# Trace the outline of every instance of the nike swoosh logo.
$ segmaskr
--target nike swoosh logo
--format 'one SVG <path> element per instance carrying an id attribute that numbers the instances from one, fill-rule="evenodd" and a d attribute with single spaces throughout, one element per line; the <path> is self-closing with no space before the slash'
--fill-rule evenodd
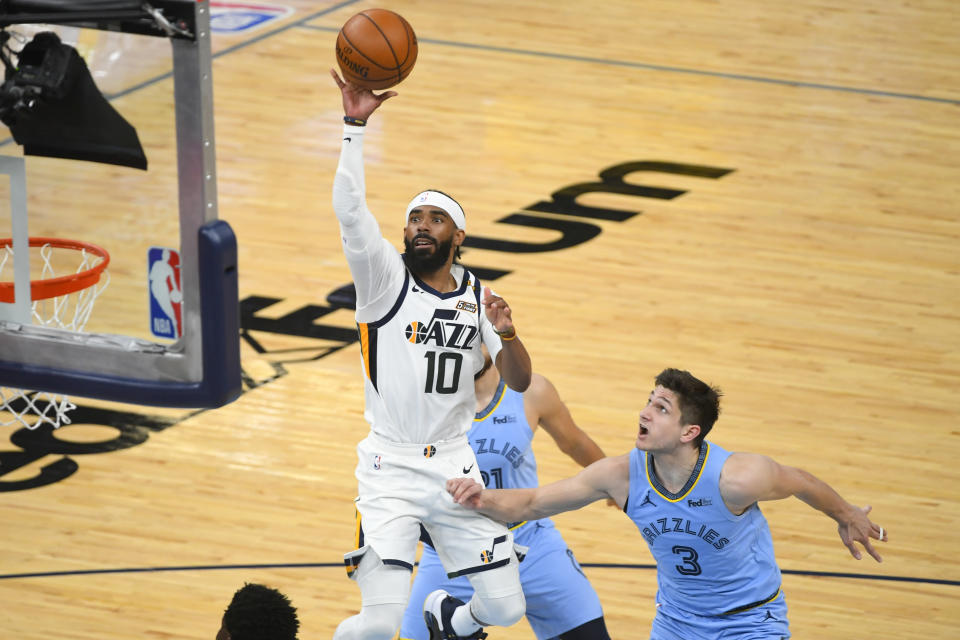
<path id="1" fill-rule="evenodd" d="M 347 142 L 351 142 L 352 138 L 348 137 L 346 137 L 342 139 Z"/>
<path id="2" fill-rule="evenodd" d="M 474 465 L 472 463 L 469 467 L 465 467 L 461 470 L 464 474 L 468 474 L 472 469 Z"/>
<path id="3" fill-rule="evenodd" d="M 415 286 L 413 286 L 412 289 L 413 292 L 420 292 L 422 291 Z"/>

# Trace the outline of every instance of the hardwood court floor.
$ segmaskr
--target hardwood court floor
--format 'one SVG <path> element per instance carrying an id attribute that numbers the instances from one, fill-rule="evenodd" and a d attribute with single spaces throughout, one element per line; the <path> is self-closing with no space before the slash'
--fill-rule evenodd
<path id="1" fill-rule="evenodd" d="M 830 520 L 795 500 L 764 504 L 781 564 L 795 638 L 953 638 L 960 623 L 958 387 L 960 383 L 960 170 L 960 49 L 956 3 L 937 0 L 910 3 L 730 2 L 431 2 L 408 0 L 385 5 L 407 17 L 420 37 L 420 58 L 411 76 L 368 125 L 367 199 L 388 238 L 400 242 L 403 207 L 420 188 L 439 187 L 465 203 L 473 245 L 463 256 L 468 265 L 505 273 L 489 282 L 513 305 L 517 325 L 539 371 L 553 380 L 579 423 L 611 454 L 628 451 L 653 376 L 666 366 L 684 367 L 727 392 L 712 439 L 728 449 L 758 451 L 821 476 L 855 504 L 869 504 L 889 535 L 882 564 L 850 559 Z M 326 295 L 350 281 L 329 200 L 340 143 L 340 96 L 328 77 L 337 27 L 368 3 L 286 0 L 293 12 L 251 32 L 214 34 L 219 211 L 238 234 L 245 324 L 244 367 L 251 383 L 236 403 L 199 413 L 81 401 L 78 423 L 47 437 L 0 427 L 0 535 L 0 636 L 21 639 L 213 638 L 230 595 L 245 581 L 263 581 L 286 591 L 301 611 L 303 639 L 330 638 L 338 621 L 359 609 L 359 593 L 339 566 L 352 541 L 355 445 L 364 435 L 361 376 L 350 311 L 329 309 Z M 112 281 L 94 313 L 91 330 L 146 332 L 144 250 L 176 242 L 171 82 L 165 57 L 152 65 L 144 52 L 109 75 L 115 107 L 135 122 L 152 163 L 149 173 L 29 158 L 30 233 L 78 236 L 104 244 L 113 254 Z M 613 638 L 646 638 L 654 610 L 655 577 L 644 541 L 623 514 L 599 504 L 555 519 L 601 596 Z M 572 203 L 563 199 L 613 167 L 627 168 L 626 184 L 668 189 L 635 195 L 587 193 Z M 535 442 L 543 482 L 570 475 L 576 468 L 541 434 Z M 18 491 L 45 467 L 69 457 L 79 467 L 62 481 Z M 120 430 L 128 447 L 94 454 L 91 442 L 115 440 Z M 530 638 L 522 622 L 490 638 Z M 22 448 L 35 460 L 12 470 Z"/>

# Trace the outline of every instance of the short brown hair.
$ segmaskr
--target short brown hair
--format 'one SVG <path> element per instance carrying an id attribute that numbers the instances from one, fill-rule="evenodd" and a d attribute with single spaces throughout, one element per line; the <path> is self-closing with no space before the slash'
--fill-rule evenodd
<path id="1" fill-rule="evenodd" d="M 702 381 L 695 377 L 687 371 L 673 368 L 664 369 L 656 378 L 655 384 L 670 390 L 677 396 L 683 424 L 698 424 L 702 430 L 696 439 L 696 445 L 700 446 L 718 418 L 720 413 L 720 407 L 719 400 L 722 395 L 721 390 Z"/>

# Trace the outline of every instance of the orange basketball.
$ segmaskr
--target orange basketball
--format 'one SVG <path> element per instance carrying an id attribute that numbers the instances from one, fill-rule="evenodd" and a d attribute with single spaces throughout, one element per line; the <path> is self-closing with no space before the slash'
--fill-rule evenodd
<path id="1" fill-rule="evenodd" d="M 369 9 L 352 16 L 340 29 L 336 42 L 337 61 L 346 81 L 370 89 L 379 90 L 394 86 L 408 76 L 416 61 L 418 49 L 415 33 L 409 23 L 399 15 L 386 9 Z"/>

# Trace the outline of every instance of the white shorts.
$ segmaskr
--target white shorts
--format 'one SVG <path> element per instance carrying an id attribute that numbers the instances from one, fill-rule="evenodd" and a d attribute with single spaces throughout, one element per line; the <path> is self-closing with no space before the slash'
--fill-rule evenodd
<path id="1" fill-rule="evenodd" d="M 482 478 L 467 437 L 431 444 L 400 444 L 388 442 L 371 433 L 357 445 L 358 459 L 356 474 L 358 481 L 356 550 L 345 555 L 348 574 L 352 574 L 366 550 L 372 548 L 384 563 L 413 569 L 421 524 L 426 529 L 450 577 L 475 574 L 517 563 L 512 534 L 503 524 L 456 504 L 446 489 L 446 480 L 456 477 L 471 477 L 482 484 Z M 487 595 L 495 597 L 520 591 L 518 578 L 510 579 Z"/>

